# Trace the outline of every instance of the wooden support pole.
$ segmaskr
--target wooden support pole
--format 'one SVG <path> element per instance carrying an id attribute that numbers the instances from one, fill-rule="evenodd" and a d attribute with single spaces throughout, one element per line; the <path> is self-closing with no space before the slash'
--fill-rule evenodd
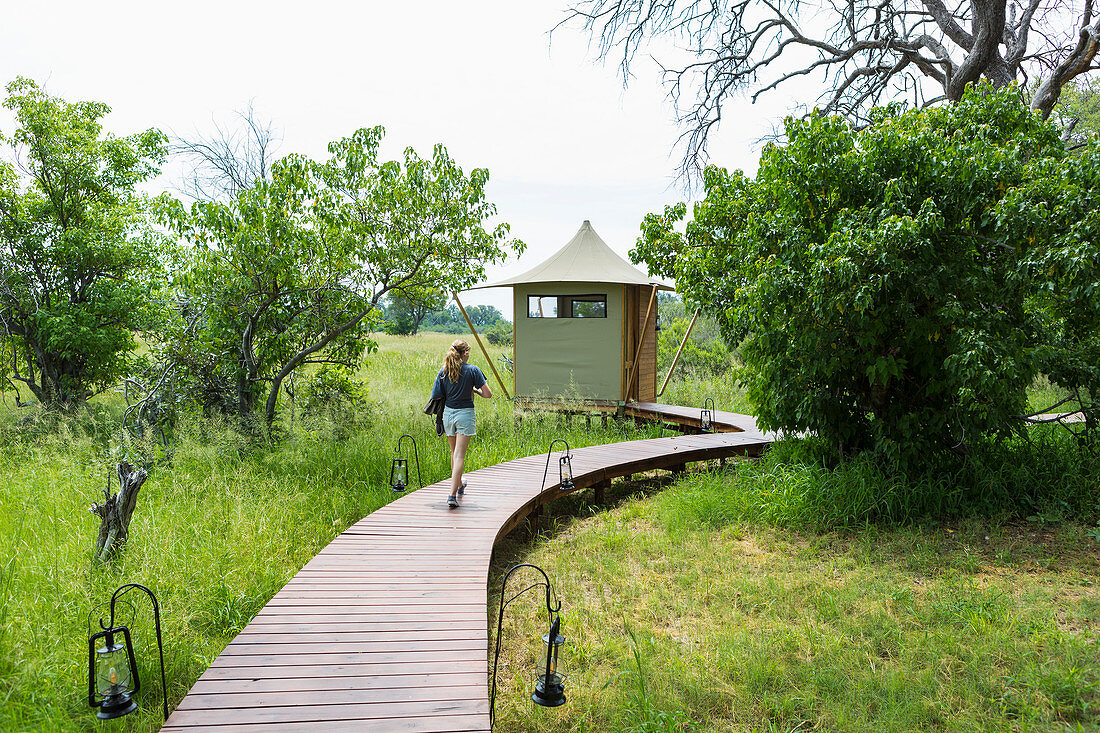
<path id="1" fill-rule="evenodd" d="M 511 396 L 495 366 L 493 361 L 489 355 L 463 305 L 458 297 L 457 292 L 452 292 L 452 296 L 459 308 L 469 327 L 471 332 L 485 357 L 490 368 L 496 377 L 501 388 L 506 398 L 511 400 Z"/>
<path id="2" fill-rule="evenodd" d="M 605 504 L 606 498 L 606 489 L 610 488 L 611 483 L 610 479 L 604 479 L 593 486 L 594 492 L 594 500 L 597 505 L 601 505 Z"/>
<path id="3" fill-rule="evenodd" d="M 630 371 L 626 385 L 626 392 L 624 399 L 629 400 L 633 386 L 637 368 L 640 361 L 642 350 L 648 330 L 648 323 L 655 301 L 658 290 L 658 285 L 654 284 L 652 287 L 652 291 L 645 318 L 642 324 L 641 333 L 637 347 L 635 358 Z"/>
<path id="4" fill-rule="evenodd" d="M 677 364 L 683 350 L 696 322 L 700 309 L 697 308 L 681 343 L 677 351 L 664 381 L 660 389 L 656 394 L 657 397 L 662 396 L 668 384 L 674 369 Z"/>

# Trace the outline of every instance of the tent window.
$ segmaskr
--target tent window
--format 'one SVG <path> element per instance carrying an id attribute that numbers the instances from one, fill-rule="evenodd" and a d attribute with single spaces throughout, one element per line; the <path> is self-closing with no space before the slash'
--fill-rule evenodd
<path id="1" fill-rule="evenodd" d="M 528 318 L 607 318 L 607 294 L 592 294 L 590 295 L 576 295 L 556 296 L 528 295 Z"/>
<path id="2" fill-rule="evenodd" d="M 569 316 L 575 318 L 607 318 L 607 299 L 606 295 L 582 295 L 580 296 L 568 296 L 569 304 Z"/>
<path id="3" fill-rule="evenodd" d="M 528 298 L 528 318 L 558 318 L 558 296 L 544 296 L 530 295 Z"/>

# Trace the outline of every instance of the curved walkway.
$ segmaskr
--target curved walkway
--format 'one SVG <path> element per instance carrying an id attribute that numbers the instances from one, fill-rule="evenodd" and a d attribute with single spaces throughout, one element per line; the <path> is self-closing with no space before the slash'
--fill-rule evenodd
<path id="1" fill-rule="evenodd" d="M 355 523 L 310 561 L 252 620 L 202 675 L 165 724 L 166 732 L 209 730 L 236 733 L 267 731 L 396 731 L 430 733 L 489 730 L 488 687 L 487 577 L 494 544 L 540 505 L 564 495 L 553 482 L 557 470 L 551 464 L 547 490 L 539 491 L 547 456 L 541 453 L 467 473 L 469 488 L 459 510 L 447 510 L 448 479 L 402 497 Z M 612 478 L 653 469 L 676 469 L 694 461 L 759 453 L 771 440 L 749 416 L 715 412 L 715 427 L 727 432 L 633 441 L 572 450 L 576 489 L 605 487 Z M 659 419 L 663 407 L 689 427 L 699 410 L 649 404 L 649 419 Z"/>

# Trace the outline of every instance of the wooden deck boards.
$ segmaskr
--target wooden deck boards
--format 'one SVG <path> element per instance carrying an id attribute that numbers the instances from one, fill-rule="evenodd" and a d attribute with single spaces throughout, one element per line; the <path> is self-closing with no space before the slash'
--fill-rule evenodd
<path id="1" fill-rule="evenodd" d="M 292 733 L 363 731 L 426 733 L 489 731 L 488 687 L 487 575 L 494 542 L 537 506 L 562 495 L 552 461 L 545 488 L 539 485 L 547 462 L 544 452 L 467 473 L 468 491 L 457 511 L 445 506 L 450 481 L 440 482 L 400 498 L 356 523 L 310 560 L 219 655 L 172 714 L 162 730 L 174 732 L 207 730 L 234 733 L 277 730 Z M 697 461 L 758 452 L 772 440 L 747 416 L 715 411 L 716 433 L 637 441 L 574 449 L 572 462 L 577 489 L 594 486 L 615 477 Z M 634 402 L 626 414 L 698 428 L 699 409 Z"/>

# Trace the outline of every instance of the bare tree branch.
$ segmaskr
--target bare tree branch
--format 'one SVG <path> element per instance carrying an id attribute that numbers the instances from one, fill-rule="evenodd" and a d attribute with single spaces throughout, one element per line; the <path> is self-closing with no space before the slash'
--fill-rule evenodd
<path id="1" fill-rule="evenodd" d="M 825 87 L 815 105 L 861 125 L 871 107 L 901 98 L 918 107 L 960 99 L 967 85 L 984 78 L 997 87 L 1039 76 L 1045 80 L 1031 104 L 1046 115 L 1057 100 L 1061 87 L 1075 76 L 1095 69 L 1100 32 L 1090 0 L 962 0 L 952 7 L 943 0 L 832 0 L 827 4 L 785 0 L 737 0 L 726 5 L 715 0 L 576 0 L 555 29 L 577 24 L 589 33 L 603 59 L 617 58 L 624 83 L 629 83 L 637 53 L 658 36 L 676 42 L 675 63 L 655 59 L 665 78 L 683 130 L 678 143 L 683 149 L 681 174 L 696 174 L 708 161 L 707 144 L 712 132 L 720 126 L 725 105 L 738 104 L 743 93 L 753 102 L 798 78 L 824 71 Z M 1067 18 L 1078 18 L 1079 33 L 1067 40 L 1063 31 Z"/>

